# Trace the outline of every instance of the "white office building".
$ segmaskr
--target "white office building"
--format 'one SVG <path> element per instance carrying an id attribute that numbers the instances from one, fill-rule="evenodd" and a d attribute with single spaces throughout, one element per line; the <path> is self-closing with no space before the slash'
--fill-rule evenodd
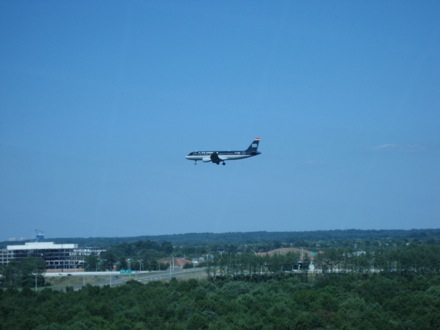
<path id="1" fill-rule="evenodd" d="M 103 250 L 91 249 L 93 248 L 79 249 L 77 244 L 56 244 L 52 242 L 28 242 L 23 245 L 9 245 L 4 249 L 0 251 L 0 264 L 7 265 L 10 261 L 24 259 L 30 257 L 42 257 L 46 262 L 46 270 L 55 270 L 59 271 L 79 269 L 84 267 L 84 258 L 93 253 L 99 253 Z"/>

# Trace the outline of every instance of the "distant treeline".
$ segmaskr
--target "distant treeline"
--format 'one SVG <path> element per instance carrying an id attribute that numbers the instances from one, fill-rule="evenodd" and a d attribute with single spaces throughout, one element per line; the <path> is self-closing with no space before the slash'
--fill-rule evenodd
<path id="1" fill-rule="evenodd" d="M 385 230 L 364 230 L 349 229 L 345 230 L 332 230 L 289 232 L 269 232 L 265 231 L 253 232 L 206 233 L 194 233 L 167 235 L 160 235 L 154 236 L 150 235 L 133 237 L 100 237 L 78 238 L 51 238 L 45 240 L 57 243 L 75 243 L 82 247 L 97 247 L 108 248 L 109 246 L 146 240 L 159 243 L 168 242 L 175 246 L 181 246 L 190 245 L 195 246 L 199 245 L 206 246 L 218 245 L 223 246 L 229 244 L 237 245 L 269 243 L 277 242 L 282 243 L 289 243 L 295 246 L 301 246 L 305 247 L 311 242 L 315 243 L 319 242 L 325 246 L 331 247 L 346 242 L 352 243 L 357 240 L 367 241 L 370 240 L 417 240 L 422 241 L 431 240 L 440 241 L 440 229 Z M 0 248 L 6 247 L 6 245 L 19 244 L 23 244 L 23 242 L 0 242 Z"/>
<path id="2" fill-rule="evenodd" d="M 162 267 L 159 262 L 160 259 L 170 257 L 173 252 L 173 246 L 168 242 L 159 243 L 148 240 L 137 240 L 139 241 L 127 243 L 129 242 L 112 245 L 98 256 L 94 255 L 87 256 L 85 259 L 85 270 L 89 271 L 108 270 L 112 270 L 115 266 L 118 270 L 122 269 L 145 270 L 158 270 Z"/>

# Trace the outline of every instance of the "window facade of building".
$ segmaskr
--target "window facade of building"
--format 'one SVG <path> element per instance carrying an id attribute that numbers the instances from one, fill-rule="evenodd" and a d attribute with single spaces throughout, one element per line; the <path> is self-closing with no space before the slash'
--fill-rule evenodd
<path id="1" fill-rule="evenodd" d="M 0 251 L 0 263 L 4 265 L 9 263 L 10 261 L 24 259 L 30 257 L 42 257 L 46 262 L 46 270 L 56 270 L 60 271 L 69 270 L 76 270 L 84 267 L 84 258 L 88 255 L 101 252 L 101 250 L 87 249 L 78 249 L 78 244 L 56 244 L 52 242 L 29 242 L 22 245 L 8 245 L 6 249 Z"/>

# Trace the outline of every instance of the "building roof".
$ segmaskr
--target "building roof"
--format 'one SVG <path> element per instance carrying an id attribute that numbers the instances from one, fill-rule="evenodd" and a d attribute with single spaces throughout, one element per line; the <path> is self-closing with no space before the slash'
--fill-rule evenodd
<path id="1" fill-rule="evenodd" d="M 27 242 L 23 245 L 9 245 L 7 246 L 7 250 L 37 250 L 56 249 L 74 249 L 78 248 L 78 244 L 56 244 L 52 242 Z"/>

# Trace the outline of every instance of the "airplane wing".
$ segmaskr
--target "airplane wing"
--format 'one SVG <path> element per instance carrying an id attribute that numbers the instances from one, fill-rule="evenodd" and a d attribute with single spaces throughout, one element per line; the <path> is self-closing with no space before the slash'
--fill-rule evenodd
<path id="1" fill-rule="evenodd" d="M 224 160 L 220 158 L 217 152 L 213 152 L 210 157 L 212 162 L 218 164 Z"/>

